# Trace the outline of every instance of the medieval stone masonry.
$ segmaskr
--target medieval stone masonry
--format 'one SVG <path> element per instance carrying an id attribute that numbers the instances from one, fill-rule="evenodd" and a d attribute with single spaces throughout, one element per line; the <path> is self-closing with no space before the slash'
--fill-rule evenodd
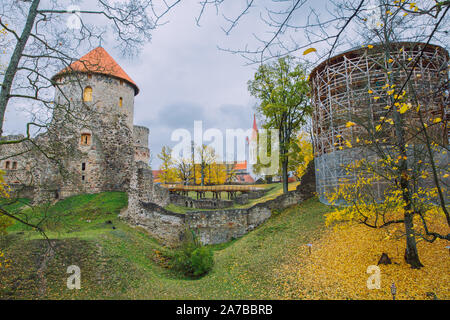
<path id="1" fill-rule="evenodd" d="M 33 196 L 35 202 L 56 199 L 62 199 L 72 195 L 83 193 L 96 193 L 104 191 L 128 191 L 131 177 L 136 162 L 141 162 L 148 166 L 150 155 L 148 144 L 149 129 L 141 126 L 133 126 L 134 98 L 139 92 L 138 87 L 106 51 L 99 46 L 54 76 L 55 93 L 53 118 L 48 125 L 47 131 L 30 140 L 26 140 L 18 144 L 9 144 L 0 146 L 0 169 L 6 172 L 6 181 L 16 193 L 26 192 L 25 196 Z M 1 139 L 9 141 L 21 141 L 25 136 L 8 136 Z"/>

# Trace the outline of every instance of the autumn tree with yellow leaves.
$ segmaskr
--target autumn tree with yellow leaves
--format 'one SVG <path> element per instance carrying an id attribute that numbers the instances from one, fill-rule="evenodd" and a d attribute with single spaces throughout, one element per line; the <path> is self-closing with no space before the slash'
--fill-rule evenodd
<path id="1" fill-rule="evenodd" d="M 179 175 L 173 161 L 172 156 L 172 152 L 171 148 L 167 146 L 163 146 L 161 152 L 158 156 L 158 157 L 162 162 L 161 166 L 160 167 L 161 172 L 159 176 L 159 179 L 160 177 L 162 183 L 166 184 L 167 183 L 174 183 L 179 181 Z"/>
<path id="2" fill-rule="evenodd" d="M 4 202 L 4 200 L 6 200 L 10 198 L 9 192 L 10 194 L 9 186 L 5 183 L 4 176 L 5 172 L 1 170 L 0 171 L 0 204 Z M 14 223 L 14 222 L 11 218 L 4 214 L 0 211 L 0 235 L 6 234 L 6 229 Z"/>
<path id="3" fill-rule="evenodd" d="M 291 161 L 289 165 L 288 170 L 293 173 L 293 174 L 299 181 L 305 173 L 308 165 L 310 161 L 313 161 L 314 157 L 312 144 L 310 140 L 310 136 L 305 132 L 301 132 L 298 136 L 296 141 L 293 144 L 290 154 Z"/>
<path id="4" fill-rule="evenodd" d="M 449 148 L 447 135 L 448 127 L 444 115 L 434 112 L 436 100 L 448 105 L 448 79 L 431 90 L 425 90 L 426 82 L 417 86 L 422 76 L 417 71 L 422 55 L 410 56 L 401 48 L 401 55 L 397 54 L 396 34 L 404 17 L 411 15 L 418 17 L 428 15 L 435 19 L 435 31 L 449 10 L 450 3 L 446 3 L 431 10 L 406 1 L 381 1 L 379 6 L 381 10 L 380 21 L 374 29 L 369 31 L 382 45 L 366 45 L 366 50 L 381 50 L 385 68 L 379 72 L 384 73 L 385 82 L 374 88 L 368 82 L 367 101 L 385 104 L 383 113 L 369 112 L 366 117 L 352 113 L 348 118 L 347 127 L 352 127 L 356 133 L 353 137 L 342 135 L 341 149 L 359 148 L 365 154 L 365 158 L 356 161 L 346 168 L 349 179 L 341 179 L 338 189 L 328 194 L 330 203 L 346 205 L 327 215 L 327 224 L 345 221 L 357 221 L 371 228 L 385 228 L 394 226 L 393 236 L 404 237 L 406 242 L 405 261 L 413 268 L 423 268 L 417 249 L 417 240 L 433 242 L 437 239 L 450 240 L 450 217 L 447 209 L 449 176 L 448 155 Z M 381 190 L 375 190 L 374 185 L 380 186 Z M 428 40 L 433 39 L 433 31 Z"/>

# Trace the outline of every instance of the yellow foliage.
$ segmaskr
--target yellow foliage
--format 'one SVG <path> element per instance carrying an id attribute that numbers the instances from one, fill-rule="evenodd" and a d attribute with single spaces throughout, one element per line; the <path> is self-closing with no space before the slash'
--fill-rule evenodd
<path id="1" fill-rule="evenodd" d="M 5 172 L 1 170 L 0 171 L 0 200 L 6 199 L 10 198 L 10 190 L 9 186 L 5 183 L 4 176 Z M 10 218 L 0 213 L 0 235 L 2 234 L 6 234 L 6 229 L 14 223 L 14 221 Z"/>
<path id="2" fill-rule="evenodd" d="M 5 269 L 9 268 L 11 264 L 11 260 L 7 258 L 6 257 L 2 251 L 0 251 L 0 271 L 3 267 Z"/>
<path id="3" fill-rule="evenodd" d="M 302 177 L 304 174 L 310 161 L 312 161 L 314 157 L 313 152 L 312 144 L 311 143 L 308 139 L 306 133 L 302 132 L 298 137 L 297 140 L 298 138 L 297 144 L 300 150 L 300 154 L 302 159 L 304 160 L 300 162 L 295 169 L 295 176 L 298 178 Z"/>
<path id="4" fill-rule="evenodd" d="M 347 129 L 349 127 L 355 126 L 357 124 L 351 121 L 348 121 L 346 124 Z"/>
<path id="5" fill-rule="evenodd" d="M 303 55 L 306 55 L 310 53 L 318 51 L 314 48 L 310 48 L 306 50 L 303 52 Z"/>
<path id="6" fill-rule="evenodd" d="M 356 224 L 342 228 L 328 229 L 322 238 L 312 242 L 311 255 L 306 245 L 298 247 L 296 252 L 277 271 L 282 282 L 283 294 L 280 298 L 293 299 L 392 299 L 390 288 L 393 281 L 397 288 L 396 299 L 431 299 L 434 293 L 439 299 L 446 300 L 450 299 L 450 266 L 449 251 L 445 248 L 447 244 L 445 240 L 437 240 L 433 243 L 419 242 L 418 247 L 420 258 L 425 267 L 421 269 L 411 269 L 409 265 L 405 263 L 403 257 L 405 246 L 403 239 L 387 238 L 384 230 L 370 229 L 364 226 Z M 387 253 L 393 263 L 389 265 L 380 265 L 381 273 L 381 289 L 367 289 L 367 281 L 370 275 L 366 273 L 369 265 L 376 265 L 382 253 Z"/>

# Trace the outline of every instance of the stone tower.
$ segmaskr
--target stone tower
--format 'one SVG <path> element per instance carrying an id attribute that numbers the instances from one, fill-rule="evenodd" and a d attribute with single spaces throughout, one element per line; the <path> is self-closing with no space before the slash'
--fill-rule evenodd
<path id="1" fill-rule="evenodd" d="M 130 183 L 137 170 L 150 170 L 149 164 L 150 154 L 148 143 L 149 128 L 133 125 L 134 106 L 134 97 L 139 93 L 139 89 L 135 83 L 103 48 L 98 47 L 52 77 L 56 90 L 54 102 L 55 106 L 50 124 L 46 132 L 41 133 L 30 141 L 18 144 L 5 144 L 0 146 L 0 155 L 4 156 L 0 164 L 0 169 L 6 170 L 5 179 L 16 193 L 21 193 L 23 197 L 33 197 L 36 203 L 63 198 L 82 193 L 95 193 L 107 191 L 130 191 Z M 9 136 L 0 139 L 17 140 L 19 137 Z"/>
<path id="2" fill-rule="evenodd" d="M 135 83 L 106 51 L 102 47 L 98 47 L 55 75 L 52 80 L 56 82 L 55 104 L 59 106 L 53 114 L 52 123 L 53 132 L 57 132 L 66 147 L 64 149 L 73 151 L 62 156 L 66 175 L 65 179 L 57 178 L 58 173 L 51 175 L 50 188 L 61 198 L 80 193 L 95 193 L 105 191 L 127 191 L 134 166 L 135 161 L 144 161 L 148 164 L 149 157 L 148 140 L 148 129 L 144 127 L 133 126 L 134 104 L 134 97 L 139 93 L 139 89 Z M 69 122 L 66 117 L 69 112 L 74 115 Z"/>

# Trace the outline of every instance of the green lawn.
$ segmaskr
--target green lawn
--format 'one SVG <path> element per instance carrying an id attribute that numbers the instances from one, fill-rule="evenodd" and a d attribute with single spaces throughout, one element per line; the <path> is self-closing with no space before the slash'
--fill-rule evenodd
<path id="1" fill-rule="evenodd" d="M 309 242 L 320 235 L 324 225 L 323 215 L 330 209 L 319 203 L 317 199 L 311 199 L 296 207 L 289 208 L 275 215 L 263 225 L 240 239 L 224 244 L 213 246 L 215 263 L 213 271 L 205 277 L 196 280 L 188 279 L 166 267 L 173 250 L 161 246 L 142 230 L 133 228 L 120 221 L 116 216 L 127 203 L 126 195 L 122 193 L 104 193 L 96 195 L 85 195 L 63 200 L 47 210 L 58 223 L 50 223 L 52 219 L 47 219 L 45 226 L 52 241 L 54 252 L 47 253 L 48 244 L 39 234 L 16 224 L 10 228 L 10 234 L 0 239 L 0 250 L 12 261 L 10 269 L 0 269 L 0 298 L 101 299 L 264 299 L 277 298 L 280 293 L 280 281 L 277 277 L 277 267 L 291 255 L 292 249 Z M 67 266 L 77 264 L 81 269 L 82 277 L 81 290 L 70 290 L 66 289 Z M 35 209 L 35 213 L 42 218 L 43 213 Z"/>

